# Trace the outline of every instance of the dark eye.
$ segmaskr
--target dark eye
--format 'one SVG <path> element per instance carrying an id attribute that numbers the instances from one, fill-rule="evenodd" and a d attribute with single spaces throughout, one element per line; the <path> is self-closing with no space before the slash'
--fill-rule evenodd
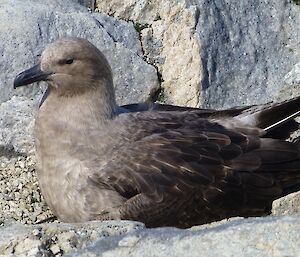
<path id="1" fill-rule="evenodd" d="M 69 59 L 68 59 L 64 62 L 67 64 L 72 64 L 74 60 L 73 58 Z"/>

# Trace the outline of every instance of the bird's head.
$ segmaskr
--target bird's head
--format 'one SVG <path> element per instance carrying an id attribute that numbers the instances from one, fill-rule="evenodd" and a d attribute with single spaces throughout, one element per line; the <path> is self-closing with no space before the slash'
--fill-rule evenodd
<path id="1" fill-rule="evenodd" d="M 108 62 L 104 56 L 95 46 L 85 39 L 72 37 L 65 37 L 67 38 L 62 38 L 48 45 L 42 54 L 40 60 L 36 65 L 29 69 L 24 71 L 17 76 L 14 81 L 14 88 L 30 84 L 34 82 L 45 81 L 49 84 L 50 90 L 55 92 L 60 95 L 65 96 L 82 93 L 88 91 L 94 90 L 101 86 L 112 87 L 109 90 L 113 91 L 112 73 Z"/>

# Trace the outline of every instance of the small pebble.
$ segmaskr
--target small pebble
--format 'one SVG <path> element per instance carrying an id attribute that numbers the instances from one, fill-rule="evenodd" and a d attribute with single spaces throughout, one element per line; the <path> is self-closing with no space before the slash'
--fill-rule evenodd
<path id="1" fill-rule="evenodd" d="M 42 217 L 46 219 L 53 216 L 52 212 L 48 208 L 43 199 L 40 192 L 35 171 L 35 160 L 34 156 L 23 157 L 25 156 L 12 157 L 10 160 L 6 156 L 1 156 L 0 159 L 0 214 L 1 225 L 6 225 L 18 222 L 28 224 L 34 224 L 38 218 L 36 217 Z"/>
<path id="2" fill-rule="evenodd" d="M 61 251 L 61 250 L 57 244 L 53 245 L 50 247 L 51 252 L 55 255 L 58 255 Z"/>

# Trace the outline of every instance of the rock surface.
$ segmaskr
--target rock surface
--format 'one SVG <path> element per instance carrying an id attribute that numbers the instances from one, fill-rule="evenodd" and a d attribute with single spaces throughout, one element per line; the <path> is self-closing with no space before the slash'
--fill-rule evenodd
<path id="1" fill-rule="evenodd" d="M 201 105 L 206 107 L 221 108 L 244 104 L 262 103 L 276 99 L 282 99 L 280 96 L 282 87 L 285 83 L 287 74 L 295 72 L 299 74 L 296 65 L 299 61 L 300 51 L 300 7 L 293 2 L 285 0 L 249 1 L 230 0 L 226 1 L 211 1 L 195 0 L 181 1 L 169 0 L 164 2 L 148 0 L 129 0 L 125 1 L 109 0 L 96 0 L 96 10 L 100 10 L 116 17 L 128 19 L 144 25 L 140 27 L 144 53 L 147 59 L 159 68 L 162 78 L 162 87 L 164 91 L 164 97 L 162 97 L 166 102 L 193 106 Z"/>
<path id="2" fill-rule="evenodd" d="M 253 1 L 232 1 L 228 4 L 222 1 L 217 1 L 215 5 L 209 4 L 205 1 L 190 1 L 199 5 L 200 12 L 196 30 L 199 36 L 202 48 L 201 56 L 203 67 L 202 97 L 204 106 L 217 107 L 267 102 L 276 98 L 284 82 L 285 75 L 295 68 L 300 52 L 300 27 L 295 24 L 300 24 L 299 6 L 284 0 L 274 0 L 262 1 L 257 0 Z"/>
<path id="3" fill-rule="evenodd" d="M 1 112 L 0 121 L 0 156 L 4 155 L 18 155 L 21 153 L 25 153 L 28 155 L 32 155 L 34 152 L 34 141 L 33 137 L 34 117 L 37 107 L 37 100 L 24 97 L 14 96 L 9 100 L 0 104 L 0 114 Z"/>
<path id="4" fill-rule="evenodd" d="M 284 197 L 278 199 L 273 202 L 272 207 L 272 214 L 277 215 L 285 215 L 296 214 L 300 214 L 300 191 L 297 192 L 293 193 L 292 193 Z"/>
<path id="5" fill-rule="evenodd" d="M 108 257 L 127 256 L 148 257 L 191 256 L 213 256 L 252 256 L 298 256 L 300 245 L 300 216 L 284 216 L 286 217 L 250 218 L 217 223 L 210 227 L 204 226 L 194 227 L 188 230 L 183 230 L 171 228 L 146 229 L 141 223 L 125 221 L 93 222 L 82 224 L 59 224 L 26 226 L 16 225 L 8 227 L 0 228 L 0 255 L 37 256 L 104 256 Z"/>
<path id="6" fill-rule="evenodd" d="M 117 237 L 139 229 L 143 229 L 144 225 L 140 223 L 127 221 L 113 222 L 92 222 L 80 224 L 51 224 L 28 226 L 23 226 L 19 224 L 7 227 L 0 228 L 0 256 L 13 254 L 19 256 L 50 256 L 63 254 L 77 251 L 75 250 L 83 249 L 90 245 L 97 240 L 104 239 L 108 237 Z"/>
<path id="7" fill-rule="evenodd" d="M 196 18 L 196 7 L 187 8 L 185 1 L 179 0 L 180 1 L 170 0 L 162 2 L 158 0 L 140 0 L 120 1 L 116 0 L 110 1 L 100 0 L 96 2 L 96 10 L 102 11 L 119 18 L 134 21 L 140 33 L 144 53 L 146 60 L 156 66 L 161 75 L 162 81 L 161 86 L 163 90 L 159 100 L 170 103 L 187 106 L 198 106 L 200 91 L 200 85 L 202 78 L 201 70 L 200 45 L 197 39 L 197 35 L 195 30 L 197 21 Z"/>
<path id="8" fill-rule="evenodd" d="M 73 1 L 78 3 L 86 7 L 91 9 L 92 10 L 96 9 L 95 8 L 95 0 L 73 0 Z"/>

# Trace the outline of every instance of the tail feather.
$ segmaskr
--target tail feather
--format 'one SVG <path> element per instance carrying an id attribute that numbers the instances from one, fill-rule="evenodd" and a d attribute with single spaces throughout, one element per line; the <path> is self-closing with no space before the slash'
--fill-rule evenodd
<path id="1" fill-rule="evenodd" d="M 266 173 L 271 173 L 273 177 L 277 182 L 280 186 L 282 190 L 282 195 L 285 195 L 295 191 L 300 190 L 300 141 L 293 142 L 289 142 L 280 140 L 268 139 L 261 139 L 266 142 L 267 148 L 262 150 L 262 154 L 263 158 L 269 158 L 270 160 L 276 156 L 276 160 L 270 161 L 265 161 L 263 165 L 259 168 L 258 172 L 263 174 Z M 269 155 L 269 152 L 274 151 L 278 151 L 275 149 L 279 149 L 278 154 L 274 155 Z"/>
<path id="2" fill-rule="evenodd" d="M 266 138 L 262 138 L 260 142 L 261 142 L 261 145 L 259 149 L 253 151 L 254 154 L 260 157 L 262 163 L 267 164 L 269 163 L 275 165 L 277 164 L 288 163 L 292 161 L 300 159 L 300 148 L 297 144 L 290 142 L 282 140 Z M 300 171 L 300 167 L 299 165 L 299 169 Z M 273 157 L 276 156 L 276 158 Z"/>
<path id="3" fill-rule="evenodd" d="M 278 127 L 274 128 L 271 130 L 267 131 L 267 132 L 264 136 L 264 137 L 278 139 L 288 139 L 291 135 L 291 134 L 299 129 L 300 129 L 300 125 L 296 120 L 292 119 L 282 124 Z"/>
<path id="4" fill-rule="evenodd" d="M 270 103 L 262 105 L 253 106 L 245 110 L 240 114 L 236 117 L 246 124 L 250 126 L 257 127 L 263 129 L 266 133 L 270 133 L 278 128 L 282 128 L 286 124 L 291 121 L 296 117 L 300 115 L 300 96 L 278 103 Z M 299 128 L 294 121 L 290 125 L 292 124 L 293 129 L 295 130 Z M 288 129 L 291 130 L 291 128 Z"/>

